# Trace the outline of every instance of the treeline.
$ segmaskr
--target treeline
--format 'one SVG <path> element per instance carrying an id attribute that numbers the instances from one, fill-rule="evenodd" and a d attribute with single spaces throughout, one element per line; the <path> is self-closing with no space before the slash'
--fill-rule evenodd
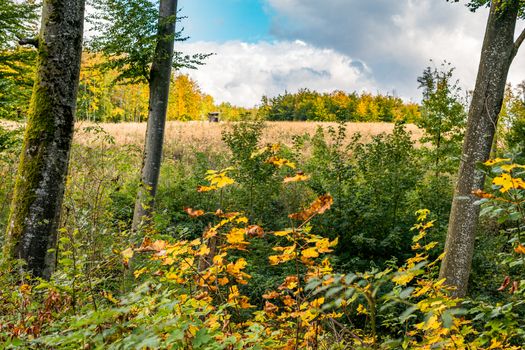
<path id="1" fill-rule="evenodd" d="M 399 121 L 416 122 L 420 117 L 420 105 L 413 103 L 405 103 L 402 99 L 389 95 L 335 91 L 331 93 L 324 93 L 303 89 L 295 93 L 285 93 L 273 98 L 264 96 L 258 108 L 244 108 L 225 102 L 219 104 L 215 102 L 212 96 L 202 91 L 197 83 L 186 74 L 176 73 L 173 78 L 170 91 L 167 119 L 180 121 L 205 120 L 209 112 L 220 112 L 221 120 L 234 121 L 253 119 L 276 121 L 357 121 L 364 122 L 379 121 L 388 122 Z M 77 106 L 77 119 L 98 122 L 143 122 L 147 119 L 149 91 L 146 82 L 124 82 L 118 80 L 119 74 L 116 70 L 103 69 L 104 56 L 85 52 L 83 56 Z M 35 51 L 19 48 L 15 50 L 4 50 L 1 57 L 11 57 L 10 66 L 0 65 L 0 119 L 25 120 L 32 90 L 34 71 L 31 61 L 35 60 Z"/>
<path id="2" fill-rule="evenodd" d="M 99 68 L 103 60 L 102 56 L 90 54 L 84 54 L 79 89 L 77 119 L 101 122 L 143 122 L 147 119 L 149 91 L 146 82 L 129 82 L 125 84 L 119 83 L 117 78 L 118 74 L 115 70 L 104 70 Z M 186 74 L 176 73 L 172 79 L 170 90 L 167 119 L 181 121 L 204 120 L 209 112 L 219 111 L 225 120 L 238 120 L 251 113 L 251 110 L 226 104 L 216 104 L 212 96 L 201 91 L 197 83 Z"/>
<path id="3" fill-rule="evenodd" d="M 335 91 L 331 93 L 321 93 L 307 89 L 303 89 L 296 93 L 285 93 L 273 98 L 263 97 L 258 113 L 261 119 L 276 121 L 331 121 L 388 122 L 399 121 L 414 122 L 420 118 L 419 104 L 414 103 L 406 103 L 400 98 L 388 95 L 364 93 L 360 94 L 355 92 L 349 93 L 341 91 Z"/>

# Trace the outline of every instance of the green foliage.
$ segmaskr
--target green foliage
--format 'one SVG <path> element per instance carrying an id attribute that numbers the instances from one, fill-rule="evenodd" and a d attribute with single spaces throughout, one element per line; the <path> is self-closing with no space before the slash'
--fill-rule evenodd
<path id="1" fill-rule="evenodd" d="M 308 184 L 316 193 L 330 192 L 334 198 L 333 209 L 316 222 L 316 229 L 326 235 L 340 238 L 338 249 L 339 262 L 349 271 L 361 270 L 373 266 L 381 266 L 394 256 L 401 259 L 407 250 L 406 233 L 414 222 L 410 214 L 416 210 L 418 203 L 414 201 L 416 184 L 422 175 L 416 155 L 417 153 L 410 135 L 401 124 L 396 125 L 392 134 L 382 134 L 372 138 L 371 142 L 363 142 L 357 135 L 349 144 L 345 144 L 346 136 L 345 126 L 341 124 L 338 129 L 328 129 L 330 143 L 326 142 L 323 130 L 319 130 L 313 140 L 314 149 L 312 157 L 305 170 L 313 175 Z"/>
<path id="2" fill-rule="evenodd" d="M 295 93 L 286 93 L 273 98 L 263 97 L 258 113 L 261 119 L 281 121 L 380 121 L 386 122 L 401 121 L 413 122 L 419 115 L 417 104 L 405 103 L 399 98 L 387 95 L 378 95 L 374 96 L 364 93 L 360 95 L 354 92 L 349 94 L 339 91 L 323 94 L 306 89 L 302 89 Z"/>
<path id="3" fill-rule="evenodd" d="M 159 20 L 158 1 L 142 0 L 91 0 L 91 4 L 96 11 L 87 19 L 92 23 L 94 32 L 99 34 L 92 37 L 88 45 L 92 51 L 102 53 L 107 59 L 99 66 L 104 69 L 110 69 L 118 71 L 117 81 L 134 82 L 147 82 L 150 78 L 149 68 L 153 60 L 158 39 L 157 29 Z M 180 52 L 175 52 L 175 58 L 172 65 L 177 69 L 182 67 L 194 68 L 210 55 L 204 54 L 185 55 Z M 175 36 L 175 41 L 185 41 L 180 30 Z M 180 17 L 166 19 L 170 22 L 178 21 Z"/>
<path id="4" fill-rule="evenodd" d="M 0 0 L 0 117 L 6 119 L 20 119 L 24 118 L 26 114 L 33 85 L 34 64 L 36 57 L 36 50 L 21 48 L 18 44 L 19 39 L 32 38 L 36 35 L 36 23 L 38 19 L 37 9 L 40 7 L 33 1 L 26 1 Z"/>
<path id="5" fill-rule="evenodd" d="M 424 70 L 422 76 L 418 78 L 419 86 L 423 91 L 423 101 L 421 111 L 421 117 L 416 124 L 425 131 L 425 135 L 421 139 L 421 143 L 429 143 L 430 147 L 426 148 L 427 154 L 433 164 L 436 177 L 443 173 L 455 173 L 459 163 L 466 120 L 466 114 L 464 105 L 460 96 L 461 91 L 458 81 L 454 81 L 454 69 L 450 63 L 444 62 L 439 69 L 428 67 Z"/>

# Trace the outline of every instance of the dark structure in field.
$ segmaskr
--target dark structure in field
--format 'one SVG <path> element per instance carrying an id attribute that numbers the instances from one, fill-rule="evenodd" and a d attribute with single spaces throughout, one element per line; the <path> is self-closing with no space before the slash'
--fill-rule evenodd
<path id="1" fill-rule="evenodd" d="M 208 121 L 211 122 L 218 122 L 220 121 L 219 117 L 220 113 L 218 112 L 211 112 L 209 113 L 208 114 Z"/>

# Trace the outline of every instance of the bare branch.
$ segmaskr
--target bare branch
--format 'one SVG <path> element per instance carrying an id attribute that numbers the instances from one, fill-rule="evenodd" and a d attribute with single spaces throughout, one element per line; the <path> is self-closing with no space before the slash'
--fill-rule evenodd
<path id="1" fill-rule="evenodd" d="M 525 39 L 525 29 L 524 29 L 516 40 L 514 44 L 513 53 L 512 57 L 514 58 L 516 55 L 521 45 Z"/>

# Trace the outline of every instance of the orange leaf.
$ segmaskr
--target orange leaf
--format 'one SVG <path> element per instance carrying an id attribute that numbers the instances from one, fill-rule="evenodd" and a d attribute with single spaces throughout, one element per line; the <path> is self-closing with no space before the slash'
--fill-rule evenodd
<path id="1" fill-rule="evenodd" d="M 246 230 L 248 236 L 253 237 L 263 237 L 264 235 L 264 231 L 260 226 L 256 225 L 250 225 Z"/>
<path id="2" fill-rule="evenodd" d="M 198 186 L 197 189 L 198 192 L 207 192 L 216 190 L 218 188 L 215 186 Z"/>
<path id="3" fill-rule="evenodd" d="M 283 181 L 285 183 L 295 182 L 306 181 L 310 179 L 310 175 L 306 175 L 302 172 L 298 172 L 295 176 L 291 177 L 285 177 Z"/>
<path id="4" fill-rule="evenodd" d="M 514 251 L 519 254 L 525 254 L 525 246 L 524 246 L 520 244 L 518 244 L 518 246 L 514 248 Z"/>
<path id="5" fill-rule="evenodd" d="M 333 197 L 329 194 L 325 194 L 316 199 L 310 206 L 309 208 L 301 212 L 288 215 L 290 218 L 295 220 L 302 221 L 308 220 L 310 218 L 315 215 L 321 214 L 330 208 L 333 203 Z"/>
<path id="6" fill-rule="evenodd" d="M 204 215 L 204 211 L 202 210 L 195 210 L 191 208 L 187 207 L 183 209 L 190 217 L 195 218 Z"/>

